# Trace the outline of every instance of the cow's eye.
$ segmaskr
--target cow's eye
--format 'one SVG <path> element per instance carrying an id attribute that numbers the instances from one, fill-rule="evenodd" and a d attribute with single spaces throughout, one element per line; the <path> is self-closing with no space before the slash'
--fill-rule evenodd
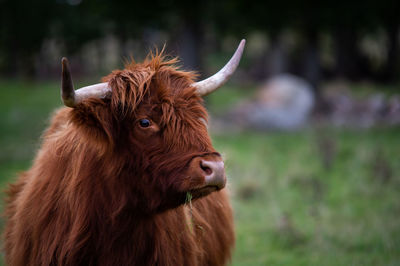
<path id="1" fill-rule="evenodd" d="M 147 119 L 142 119 L 139 121 L 139 125 L 144 128 L 146 128 L 150 126 L 150 121 Z"/>

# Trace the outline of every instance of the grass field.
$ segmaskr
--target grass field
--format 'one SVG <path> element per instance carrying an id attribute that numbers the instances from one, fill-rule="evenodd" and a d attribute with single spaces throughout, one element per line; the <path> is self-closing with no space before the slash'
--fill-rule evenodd
<path id="1" fill-rule="evenodd" d="M 214 146 L 225 156 L 230 188 L 234 206 L 237 242 L 232 264 L 237 265 L 400 265 L 400 128 L 383 128 L 364 131 L 344 130 L 325 128 L 309 128 L 299 132 L 285 133 L 238 132 L 213 134 Z M 27 84 L 22 82 L 0 81 L 0 187 L 5 188 L 7 182 L 14 180 L 17 172 L 28 168 L 39 144 L 39 138 L 53 109 L 60 105 L 58 83 Z M 218 112 L 236 102 L 246 91 L 227 87 L 206 99 L 211 111 Z"/>

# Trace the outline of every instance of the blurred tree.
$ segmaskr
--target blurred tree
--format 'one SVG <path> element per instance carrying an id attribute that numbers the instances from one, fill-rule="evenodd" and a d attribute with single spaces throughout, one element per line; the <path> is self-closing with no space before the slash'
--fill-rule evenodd
<path id="1" fill-rule="evenodd" d="M 173 19 L 170 24 L 170 28 L 172 31 L 172 48 L 173 52 L 181 58 L 184 64 L 184 68 L 188 70 L 196 70 L 203 73 L 203 49 L 205 38 L 204 39 L 206 21 L 210 19 L 208 10 L 209 8 L 210 1 L 206 0 L 202 1 L 196 1 L 174 0 L 169 8 L 169 13 Z"/>
<path id="2" fill-rule="evenodd" d="M 77 53 L 82 47 L 82 46 L 90 41 L 103 37 L 105 33 L 106 20 L 104 18 L 106 14 L 107 8 L 111 6 L 104 0 L 93 1 L 71 0 L 57 0 L 57 4 L 54 9 L 55 16 L 52 21 L 51 30 L 51 37 L 55 37 L 65 45 L 66 53 L 69 54 Z"/>
<path id="3" fill-rule="evenodd" d="M 34 57 L 36 53 L 40 48 L 43 41 L 49 34 L 49 29 L 52 19 L 55 15 L 53 11 L 54 10 L 55 2 L 51 0 L 34 1 L 24 0 L 17 1 L 7 0 L 2 0 L 0 4 L 0 70 L 8 75 L 13 76 L 20 74 L 31 78 L 34 74 Z"/>
<path id="4" fill-rule="evenodd" d="M 102 0 L 107 2 L 106 15 L 102 18 L 107 22 L 107 26 L 114 35 L 120 40 L 123 46 L 130 38 L 136 39 L 141 38 L 145 30 L 149 28 L 159 29 L 161 28 L 165 28 L 169 2 L 167 1 L 156 0 L 150 1 L 136 1 L 114 0 L 115 1 L 107 0 Z M 126 57 L 126 54 L 122 55 Z"/>
<path id="5" fill-rule="evenodd" d="M 276 1 L 268 0 L 255 3 L 242 0 L 200 1 L 168 0 L 143 1 L 139 2 L 122 0 L 44 0 L 36 2 L 28 1 L 0 0 L 0 72 L 9 75 L 18 75 L 33 76 L 35 57 L 46 39 L 57 39 L 66 54 L 79 54 L 86 44 L 95 40 L 100 40 L 109 35 L 115 36 L 120 44 L 120 57 L 130 56 L 126 43 L 131 40 L 139 40 L 139 44 L 145 42 L 150 33 L 167 32 L 168 51 L 181 56 L 187 69 L 203 69 L 204 51 L 210 52 L 220 47 L 220 40 L 228 36 L 247 37 L 253 32 L 260 32 L 268 36 L 268 41 L 257 61 L 251 64 L 257 70 L 255 76 L 263 78 L 278 73 L 290 71 L 307 78 L 317 88 L 324 72 L 329 72 L 336 76 L 358 79 L 367 77 L 388 81 L 396 80 L 399 67 L 399 57 L 400 3 L 396 0 L 377 1 L 373 0 L 359 0 L 348 2 L 305 0 L 288 0 Z M 383 30 L 387 38 L 385 61 L 382 68 L 377 71 L 360 48 L 360 42 L 365 35 L 374 36 L 375 32 Z M 326 70 L 320 61 L 321 45 L 321 33 L 332 38 L 334 46 L 334 68 Z M 282 37 L 288 31 L 296 43 L 288 50 Z"/>
<path id="6" fill-rule="evenodd" d="M 399 68 L 399 48 L 400 20 L 400 2 L 396 0 L 389 0 L 380 2 L 377 7 L 375 11 L 378 17 L 379 22 L 383 27 L 387 35 L 387 49 L 386 60 L 385 64 L 382 69 L 381 76 L 381 80 L 387 82 L 391 82 L 398 79 Z"/>

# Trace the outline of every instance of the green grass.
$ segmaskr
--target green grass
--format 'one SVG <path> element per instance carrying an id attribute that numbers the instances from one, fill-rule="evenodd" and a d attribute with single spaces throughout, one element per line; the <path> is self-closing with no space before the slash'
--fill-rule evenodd
<path id="1" fill-rule="evenodd" d="M 237 240 L 232 265 L 400 265 L 400 128 L 383 128 L 364 131 L 310 128 L 300 132 L 284 133 L 260 133 L 250 132 L 213 134 L 214 146 L 225 156 L 230 188 L 234 207 Z M 0 81 L 0 187 L 5 188 L 7 182 L 14 180 L 17 172 L 28 169 L 40 142 L 40 136 L 52 111 L 61 104 L 58 83 L 43 83 L 33 84 L 11 81 Z M 219 113 L 244 96 L 248 96 L 253 90 L 242 90 L 238 88 L 227 87 L 205 99 L 212 112 Z"/>
<path id="2" fill-rule="evenodd" d="M 6 181 L 16 170 L 26 168 L 31 160 L 37 145 L 39 137 L 46 124 L 49 114 L 56 106 L 60 105 L 59 95 L 59 90 L 52 84 L 28 84 L 17 82 L 10 82 L 0 81 L 0 148 L 0 183 Z"/>
<path id="3" fill-rule="evenodd" d="M 232 136 L 221 135 L 214 137 L 215 147 L 226 155 L 226 163 L 232 190 L 235 215 L 237 242 L 233 265 L 397 265 L 400 260 L 400 203 L 398 193 L 400 189 L 400 167 L 398 160 L 400 153 L 400 131 L 396 129 L 387 129 L 362 132 L 341 131 L 317 132 L 311 130 L 298 133 L 283 134 L 273 133 L 249 133 Z M 326 155 L 322 149 L 324 145 L 321 138 L 329 139 L 334 147 L 332 154 Z M 330 156 L 330 166 L 324 163 L 324 156 Z"/>

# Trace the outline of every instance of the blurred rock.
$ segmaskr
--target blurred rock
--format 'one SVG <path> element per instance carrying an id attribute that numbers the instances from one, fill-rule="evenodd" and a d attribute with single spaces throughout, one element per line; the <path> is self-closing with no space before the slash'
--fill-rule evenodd
<path id="1" fill-rule="evenodd" d="M 329 106 L 330 112 L 322 119 L 328 123 L 336 126 L 340 126 L 360 128 L 367 128 L 384 125 L 396 125 L 400 124 L 400 95 L 395 95 L 389 96 L 382 93 L 371 93 L 364 95 L 355 95 L 349 88 L 330 86 L 329 88 L 325 88 L 323 97 Z"/>
<path id="2" fill-rule="evenodd" d="M 400 126 L 400 94 L 389 94 L 384 91 L 378 91 L 372 86 L 368 84 L 363 84 L 358 88 L 352 84 L 345 81 L 335 81 L 324 84 L 320 89 L 323 108 L 318 110 L 314 109 L 316 99 L 311 85 L 303 79 L 292 75 L 285 74 L 274 77 L 261 86 L 252 99 L 243 101 L 222 117 L 216 118 L 212 124 L 213 132 L 224 131 L 236 132 L 245 129 L 268 130 L 295 130 L 300 129 L 309 124 L 316 126 L 324 125 L 340 127 L 359 128 L 368 128 L 382 126 Z M 325 166 L 329 168 L 330 156 L 327 151 Z M 331 145 L 325 142 L 327 146 Z"/>
<path id="3" fill-rule="evenodd" d="M 315 103 L 313 90 L 310 84 L 301 78 L 287 74 L 283 74 L 275 77 L 269 80 L 260 88 L 255 100 L 244 102 L 232 112 L 232 119 L 243 126 L 250 127 L 263 130 L 268 129 L 278 129 L 289 130 L 296 129 L 303 126 L 307 122 Z"/>

